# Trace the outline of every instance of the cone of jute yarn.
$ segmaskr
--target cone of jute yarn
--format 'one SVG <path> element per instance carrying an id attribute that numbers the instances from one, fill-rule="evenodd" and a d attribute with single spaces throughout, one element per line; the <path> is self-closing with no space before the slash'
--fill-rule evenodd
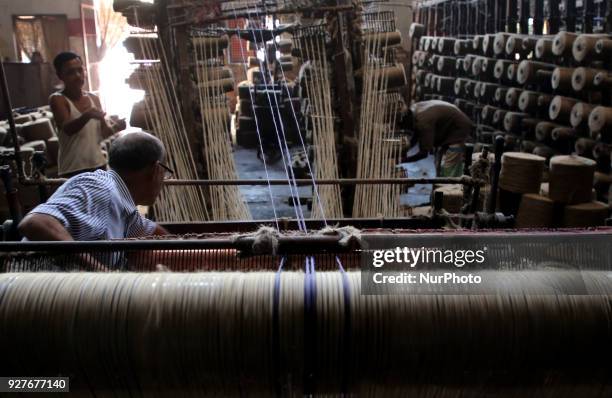
<path id="1" fill-rule="evenodd" d="M 34 121 L 28 122 L 22 125 L 21 136 L 27 141 L 25 142 L 40 140 L 46 140 L 56 135 L 52 122 L 46 118 L 41 118 Z"/>
<path id="2" fill-rule="evenodd" d="M 456 184 L 451 184 L 438 187 L 434 189 L 434 195 L 436 191 L 437 192 L 443 192 L 443 201 L 442 205 L 443 209 L 452 214 L 460 213 L 461 209 L 463 205 L 463 192 L 462 185 Z"/>
<path id="3" fill-rule="evenodd" d="M 605 221 L 609 213 L 609 206 L 603 202 L 595 201 L 567 206 L 564 208 L 563 221 L 563 226 L 571 228 L 579 228 L 601 226 L 605 225 Z"/>
<path id="4" fill-rule="evenodd" d="M 571 156 L 563 155 L 553 157 L 550 161 L 550 179 L 549 196 L 553 201 L 569 204 L 590 203 L 596 162 L 590 159 L 578 156 Z"/>
<path id="5" fill-rule="evenodd" d="M 539 192 L 543 172 L 545 164 L 545 158 L 532 154 L 516 152 L 507 152 L 502 157 L 502 165 L 499 182 L 502 189 L 516 193 L 535 193 Z"/>
<path id="6" fill-rule="evenodd" d="M 523 194 L 517 215 L 515 227 L 518 228 L 536 228 L 549 227 L 553 226 L 554 218 L 554 202 L 547 197 L 537 194 Z"/>

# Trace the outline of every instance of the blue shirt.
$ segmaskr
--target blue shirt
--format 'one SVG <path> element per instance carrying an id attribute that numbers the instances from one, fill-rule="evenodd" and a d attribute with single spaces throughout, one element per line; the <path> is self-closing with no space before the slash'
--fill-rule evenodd
<path id="1" fill-rule="evenodd" d="M 34 208 L 31 212 L 53 216 L 61 223 L 76 241 L 88 241 L 118 239 L 138 237 L 151 235 L 156 228 L 156 224 L 140 215 L 127 187 L 121 177 L 114 171 L 98 171 L 80 174 L 70 179 L 65 183 L 51 196 L 47 202 Z"/>

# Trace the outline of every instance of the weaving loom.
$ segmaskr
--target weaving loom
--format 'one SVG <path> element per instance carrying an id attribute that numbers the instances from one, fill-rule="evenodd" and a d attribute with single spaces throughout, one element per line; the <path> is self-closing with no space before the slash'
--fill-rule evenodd
<path id="1" fill-rule="evenodd" d="M 72 393 L 84 396 L 128 395 L 243 396 L 424 396 L 459 397 L 510 396 L 605 397 L 612 393 L 609 381 L 612 325 L 610 302 L 612 287 L 606 268 L 610 266 L 609 229 L 582 234 L 562 232 L 552 239 L 543 234 L 475 234 L 464 237 L 476 245 L 487 242 L 490 257 L 498 266 L 498 284 L 517 287 L 513 295 L 395 295 L 373 296 L 360 294 L 364 276 L 357 270 L 360 254 L 340 246 L 335 235 L 314 237 L 280 236 L 279 255 L 230 260 L 236 250 L 248 252 L 254 241 L 247 237 L 232 241 L 218 237 L 187 240 L 121 242 L 114 247 L 94 242 L 83 244 L 30 244 L 15 252 L 17 244 L 4 244 L 3 271 L 20 271 L 0 274 L 0 346 L 4 355 L 0 367 L 1 374 L 70 376 Z M 143 250 L 157 253 L 153 263 L 164 261 L 166 254 L 181 252 L 178 271 L 197 271 L 188 273 L 56 273 L 57 262 L 49 260 L 85 253 L 96 257 L 110 250 L 133 253 Z M 584 292 L 573 296 L 558 293 L 573 282 L 560 271 L 550 271 L 555 262 L 557 267 L 577 266 Z M 414 234 L 410 242 L 444 247 L 447 238 L 444 233 Z M 296 243 L 311 255 L 287 254 L 296 249 Z M 530 255 L 534 264 L 523 264 L 521 258 Z"/>

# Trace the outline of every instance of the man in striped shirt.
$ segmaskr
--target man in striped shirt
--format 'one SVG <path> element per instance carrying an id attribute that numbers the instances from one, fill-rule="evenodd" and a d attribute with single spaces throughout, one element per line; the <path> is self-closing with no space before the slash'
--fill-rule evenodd
<path id="1" fill-rule="evenodd" d="M 78 175 L 70 179 L 53 194 L 47 202 L 36 207 L 19 223 L 19 231 L 26 239 L 34 241 L 88 241 L 118 239 L 168 234 L 164 228 L 141 216 L 138 211 L 136 205 L 153 205 L 162 187 L 164 179 L 172 172 L 163 162 L 165 157 L 165 150 L 161 141 L 147 133 L 140 132 L 127 134 L 114 141 L 109 152 L 109 161 L 110 171 L 99 170 Z"/>

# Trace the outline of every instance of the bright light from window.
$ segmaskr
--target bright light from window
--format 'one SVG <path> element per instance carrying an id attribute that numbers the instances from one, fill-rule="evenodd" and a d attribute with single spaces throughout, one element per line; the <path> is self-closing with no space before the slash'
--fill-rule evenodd
<path id="1" fill-rule="evenodd" d="M 129 120 L 133 104 L 143 99 L 144 95 L 144 91 L 131 89 L 125 81 L 132 73 L 137 66 L 129 63 L 133 60 L 133 55 L 127 52 L 122 42 L 107 52 L 100 65 L 100 93 L 103 102 L 104 110 L 108 115 L 117 115 L 122 118 Z"/>

